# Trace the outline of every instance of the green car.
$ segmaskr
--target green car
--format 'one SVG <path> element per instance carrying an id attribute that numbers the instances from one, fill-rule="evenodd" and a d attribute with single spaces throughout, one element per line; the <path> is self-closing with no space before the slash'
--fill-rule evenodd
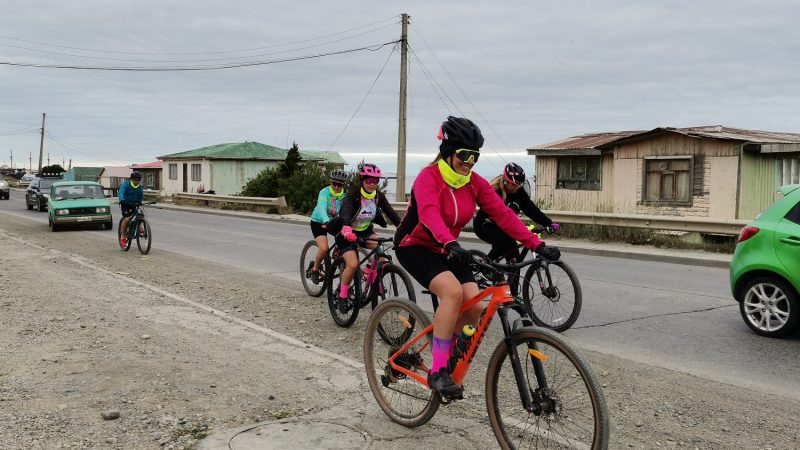
<path id="1" fill-rule="evenodd" d="M 740 312 L 746 324 L 757 334 L 770 337 L 784 337 L 797 331 L 800 324 L 800 185 L 787 185 L 779 189 L 783 196 L 743 229 L 739 236 L 737 246 L 731 263 L 730 278 L 732 293 L 740 305 Z"/>
<path id="2" fill-rule="evenodd" d="M 111 230 L 113 225 L 110 202 L 106 199 L 101 185 L 95 182 L 85 181 L 60 181 L 52 184 L 48 205 L 48 221 L 54 233 L 66 225 L 101 224 L 105 230 Z"/>

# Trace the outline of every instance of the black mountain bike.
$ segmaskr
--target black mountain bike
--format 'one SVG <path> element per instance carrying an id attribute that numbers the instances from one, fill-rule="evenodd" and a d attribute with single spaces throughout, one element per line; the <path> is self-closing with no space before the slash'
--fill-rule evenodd
<path id="1" fill-rule="evenodd" d="M 398 265 L 392 264 L 392 256 L 386 252 L 392 247 L 392 238 L 358 239 L 360 247 L 368 241 L 377 242 L 377 246 L 360 259 L 359 266 L 352 280 L 347 298 L 340 298 L 339 293 L 342 273 L 347 265 L 338 250 L 333 250 L 331 263 L 326 272 L 326 288 L 328 292 L 328 304 L 331 315 L 336 324 L 342 327 L 349 327 L 356 321 L 360 309 L 368 305 L 374 310 L 380 303 L 390 298 L 404 298 L 416 303 L 416 297 L 413 284 L 408 274 Z"/>
<path id="2" fill-rule="evenodd" d="M 536 325 L 548 328 L 561 333 L 570 328 L 578 318 L 582 305 L 582 290 L 577 276 L 572 268 L 562 260 L 551 261 L 540 258 L 534 253 L 523 247 L 518 261 L 523 262 L 531 252 L 534 259 L 522 277 L 519 266 L 505 272 L 489 271 L 474 263 L 470 266 L 480 288 L 485 288 L 505 279 L 508 283 L 515 301 L 513 308 L 520 314 L 529 316 Z M 489 259 L 485 253 L 472 249 L 470 253 L 483 259 Z M 548 230 L 541 227 L 530 228 L 535 233 L 540 234 Z M 501 256 L 494 261 L 498 262 L 505 256 Z"/>
<path id="3" fill-rule="evenodd" d="M 135 239 L 139 250 L 142 255 L 148 254 L 150 250 L 152 242 L 152 231 L 144 210 L 141 206 L 153 204 L 157 202 L 145 202 L 136 207 L 135 213 L 131 217 L 126 230 L 122 230 L 122 220 L 125 218 L 120 218 L 118 225 L 118 242 L 122 251 L 128 251 L 134 239 Z M 127 241 L 125 246 L 119 243 L 119 239 L 122 235 L 123 231 L 126 233 Z"/>

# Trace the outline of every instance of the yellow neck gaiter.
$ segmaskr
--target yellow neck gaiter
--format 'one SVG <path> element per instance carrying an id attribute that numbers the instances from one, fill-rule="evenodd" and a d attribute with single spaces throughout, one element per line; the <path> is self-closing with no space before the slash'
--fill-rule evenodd
<path id="1" fill-rule="evenodd" d="M 369 200 L 373 199 L 376 195 L 377 194 L 377 190 L 371 193 L 367 192 L 362 186 L 361 189 L 361 196 Z"/>
<path id="2" fill-rule="evenodd" d="M 466 175 L 457 174 L 443 158 L 438 161 L 438 168 L 444 180 L 447 184 L 455 189 L 458 189 L 464 186 L 470 182 L 471 172 Z"/>
<path id="3" fill-rule="evenodd" d="M 329 186 L 330 194 L 333 198 L 338 199 L 344 195 L 345 193 L 344 189 L 342 189 L 342 191 L 338 193 L 335 192 L 332 187 Z"/>
<path id="4" fill-rule="evenodd" d="M 140 184 L 134 183 L 132 180 L 130 183 L 131 187 L 135 188 L 133 189 L 138 189 L 139 185 Z"/>

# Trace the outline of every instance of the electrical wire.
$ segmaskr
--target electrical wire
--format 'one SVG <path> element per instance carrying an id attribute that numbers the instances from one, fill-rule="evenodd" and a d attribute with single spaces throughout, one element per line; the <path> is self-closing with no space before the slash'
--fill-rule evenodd
<path id="1" fill-rule="evenodd" d="M 122 162 L 122 160 L 114 159 L 110 159 L 105 155 L 85 149 L 79 149 L 72 145 L 67 143 L 61 138 L 54 136 L 51 131 L 45 130 L 45 138 L 52 142 L 57 144 L 63 148 L 79 155 L 90 156 L 103 160 L 115 162 L 115 163 Z"/>
<path id="2" fill-rule="evenodd" d="M 352 121 L 360 110 L 376 84 L 387 65 L 392 56 L 398 48 L 396 44 L 392 49 L 383 65 L 375 79 L 374 79 L 367 92 L 352 115 L 343 128 L 328 148 L 327 151 L 330 151 L 349 126 Z"/>
<path id="3" fill-rule="evenodd" d="M 293 52 L 317 47 L 324 46 L 358 37 L 390 27 L 397 25 L 392 23 L 380 28 L 368 31 L 351 36 L 302 47 L 254 55 L 233 56 L 224 58 L 201 59 L 181 60 L 155 60 L 137 59 L 115 58 L 81 55 L 37 49 L 26 47 L 0 43 L 0 46 L 3 46 L 33 51 L 42 53 L 96 60 L 107 61 L 127 62 L 148 63 L 191 63 L 221 61 L 229 61 L 233 59 L 258 58 Z"/>
<path id="4" fill-rule="evenodd" d="M 376 51 L 386 46 L 397 43 L 399 41 L 393 41 L 385 43 L 351 49 L 305 56 L 264 61 L 257 61 L 231 64 L 186 66 L 142 67 L 84 66 L 23 63 L 4 61 L 0 61 L 0 65 L 24 67 L 56 69 L 87 70 L 112 71 L 149 72 L 190 71 L 200 71 L 219 70 L 248 67 L 267 65 L 318 58 L 328 56 L 344 54 L 367 50 L 368 51 Z"/>
<path id="5" fill-rule="evenodd" d="M 132 54 L 143 55 L 192 55 L 213 54 L 236 53 L 267 49 L 304 43 L 331 37 L 366 28 L 383 23 L 390 20 L 395 20 L 394 24 L 399 23 L 396 19 L 400 16 L 396 15 L 372 23 L 349 29 L 339 32 L 327 34 L 307 39 L 278 44 L 243 49 L 218 51 L 200 52 L 139 52 L 115 50 L 109 50 L 91 49 L 53 44 L 23 39 L 4 35 L 0 35 L 0 39 L 6 39 L 36 44 L 45 46 L 75 50 L 103 53 Z"/>
<path id="6" fill-rule="evenodd" d="M 414 58 L 416 59 L 420 66 L 422 72 L 428 80 L 435 93 L 440 100 L 447 111 L 451 115 L 453 114 L 452 110 L 442 97 L 439 92 L 433 80 L 427 70 L 417 56 L 413 50 L 409 45 L 409 50 Z"/>
<path id="7" fill-rule="evenodd" d="M 28 127 L 4 132 L 0 132 L 0 136 L 8 136 L 20 134 L 24 134 L 31 131 L 35 130 L 39 128 L 38 126 L 31 126 L 33 127 Z"/>

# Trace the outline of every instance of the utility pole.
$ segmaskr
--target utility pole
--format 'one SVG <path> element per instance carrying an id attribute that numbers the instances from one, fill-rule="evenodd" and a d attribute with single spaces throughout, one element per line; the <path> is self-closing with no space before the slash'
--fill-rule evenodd
<path id="1" fill-rule="evenodd" d="M 71 157 L 69 160 L 69 166 L 67 170 L 71 170 L 72 162 Z"/>
<path id="2" fill-rule="evenodd" d="M 43 113 L 42 127 L 41 130 L 40 147 L 40 151 L 38 169 L 37 174 L 40 174 L 42 166 L 43 152 L 44 128 L 45 130 L 45 113 Z"/>
<path id="3" fill-rule="evenodd" d="M 14 168 L 13 161 L 13 149 L 11 149 L 10 152 L 10 166 L 12 170 Z"/>
<path id="4" fill-rule="evenodd" d="M 407 52 L 408 48 L 407 33 L 409 18 L 408 14 L 403 13 L 402 18 L 401 51 L 399 115 L 397 168 L 396 197 L 396 202 L 405 202 L 406 152 L 406 125 L 407 77 L 408 73 L 407 64 Z"/>
<path id="5" fill-rule="evenodd" d="M 29 152 L 29 173 L 32 172 L 32 152 Z"/>
<path id="6" fill-rule="evenodd" d="M 50 156 L 48 151 L 47 158 L 47 166 L 50 166 Z"/>

